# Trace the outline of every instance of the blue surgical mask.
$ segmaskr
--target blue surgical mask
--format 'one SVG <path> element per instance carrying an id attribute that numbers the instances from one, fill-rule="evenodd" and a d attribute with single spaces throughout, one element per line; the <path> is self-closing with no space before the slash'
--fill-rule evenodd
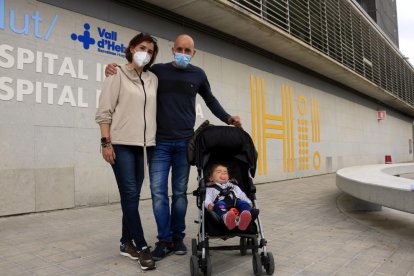
<path id="1" fill-rule="evenodd" d="M 185 54 L 179 53 L 175 53 L 174 58 L 175 56 L 175 63 L 179 69 L 180 68 L 183 69 L 187 67 L 190 62 L 190 61 L 192 57 L 193 56 Z"/>

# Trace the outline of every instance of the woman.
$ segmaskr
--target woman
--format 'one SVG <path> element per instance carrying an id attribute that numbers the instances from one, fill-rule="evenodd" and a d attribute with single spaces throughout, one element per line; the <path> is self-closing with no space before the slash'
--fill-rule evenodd
<path id="1" fill-rule="evenodd" d="M 102 156 L 112 166 L 119 190 L 123 215 L 122 222 L 122 233 L 120 249 L 120 254 L 139 261 L 142 270 L 155 269 L 155 264 L 151 257 L 149 248 L 145 240 L 138 209 L 140 193 L 147 165 L 147 156 L 150 160 L 155 143 L 156 125 L 156 94 L 158 83 L 157 77 L 147 69 L 153 64 L 158 52 L 157 40 L 144 32 L 132 38 L 125 52 L 128 63 L 119 67 L 116 74 L 108 77 L 103 84 L 102 91 L 99 101 L 99 105 L 96 115 L 96 122 L 100 125 Z"/>

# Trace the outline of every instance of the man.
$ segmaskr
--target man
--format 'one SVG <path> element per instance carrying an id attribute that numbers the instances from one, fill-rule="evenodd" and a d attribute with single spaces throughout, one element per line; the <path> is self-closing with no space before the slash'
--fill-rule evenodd
<path id="1" fill-rule="evenodd" d="M 153 209 L 158 231 L 156 247 L 152 253 L 153 260 L 160 260 L 172 252 L 179 255 L 186 255 L 187 249 L 183 241 L 185 234 L 185 219 L 188 202 L 187 197 L 187 190 L 190 166 L 187 160 L 187 152 L 188 142 L 192 135 L 196 119 L 195 108 L 196 97 L 197 93 L 202 97 L 208 107 L 216 117 L 226 123 L 241 127 L 240 116 L 232 116 L 227 113 L 213 95 L 205 72 L 200 68 L 190 64 L 190 60 L 195 54 L 194 41 L 189 35 L 181 34 L 176 38 L 172 52 L 174 56 L 174 62 L 162 64 L 155 64 L 150 70 L 158 77 L 159 83 L 157 94 L 157 123 L 156 146 L 150 165 L 150 185 L 153 203 Z M 168 180 L 170 168 L 172 173 L 172 201 L 170 210 L 168 194 Z M 108 65 L 107 73 L 114 69 L 114 65 Z"/>

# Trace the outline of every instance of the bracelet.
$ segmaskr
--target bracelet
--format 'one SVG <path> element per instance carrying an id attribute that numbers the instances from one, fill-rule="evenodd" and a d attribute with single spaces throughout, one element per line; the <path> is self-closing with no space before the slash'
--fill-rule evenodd
<path id="1" fill-rule="evenodd" d="M 104 144 L 112 142 L 111 141 L 111 140 L 110 136 L 106 137 L 101 137 L 101 145 Z"/>
<path id="2" fill-rule="evenodd" d="M 107 143 L 101 143 L 101 147 L 104 148 L 111 147 L 111 143 L 109 142 L 105 142 Z"/>
<path id="3" fill-rule="evenodd" d="M 110 136 L 106 137 L 101 137 L 101 146 L 102 148 L 106 148 L 111 146 L 111 140 Z"/>

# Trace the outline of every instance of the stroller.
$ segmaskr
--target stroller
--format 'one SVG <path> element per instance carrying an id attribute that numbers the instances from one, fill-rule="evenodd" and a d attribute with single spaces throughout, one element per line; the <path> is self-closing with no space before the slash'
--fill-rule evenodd
<path id="1" fill-rule="evenodd" d="M 190 143 L 188 156 L 190 164 L 197 166 L 198 182 L 198 189 L 192 192 L 196 199 L 196 203 L 199 210 L 199 216 L 195 223 L 200 224 L 199 231 L 197 235 L 197 239 L 192 239 L 191 243 L 192 251 L 192 255 L 190 261 L 190 267 L 191 275 L 198 275 L 200 270 L 205 275 L 211 275 L 212 271 L 211 259 L 209 254 L 210 250 L 240 250 L 240 255 L 247 255 L 247 250 L 251 250 L 252 255 L 253 269 L 255 275 L 260 275 L 264 269 L 269 276 L 274 273 L 275 266 L 273 254 L 265 249 L 267 242 L 264 236 L 259 216 L 244 232 L 238 229 L 228 230 L 224 224 L 215 213 L 207 210 L 204 205 L 208 172 L 211 166 L 215 163 L 225 164 L 228 167 L 231 177 L 236 178 L 239 186 L 251 200 L 255 208 L 258 208 L 255 195 L 256 189 L 252 180 L 255 174 L 256 169 L 257 153 L 251 138 L 248 133 L 239 128 L 227 126 L 216 126 L 210 125 L 206 120 L 197 130 Z M 239 245 L 217 246 L 209 246 L 209 239 L 213 238 L 226 240 L 235 237 L 240 237 Z"/>

